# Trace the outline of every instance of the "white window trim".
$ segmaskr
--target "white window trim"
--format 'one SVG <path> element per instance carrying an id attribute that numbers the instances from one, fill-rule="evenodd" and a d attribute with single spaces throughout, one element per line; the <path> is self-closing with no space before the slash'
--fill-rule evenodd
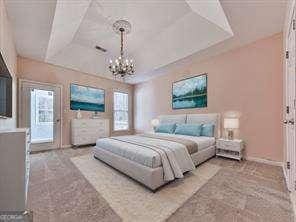
<path id="1" fill-rule="evenodd" d="M 125 131 L 129 131 L 130 129 L 130 121 L 129 114 L 130 110 L 129 103 L 129 94 L 128 92 L 114 91 L 113 92 L 113 131 L 116 132 Z M 115 118 L 115 111 L 120 111 L 127 112 L 127 128 L 125 129 L 115 129 L 115 121 L 116 123 Z M 126 94 L 128 99 L 127 110 L 115 110 L 115 93 L 117 93 Z"/>

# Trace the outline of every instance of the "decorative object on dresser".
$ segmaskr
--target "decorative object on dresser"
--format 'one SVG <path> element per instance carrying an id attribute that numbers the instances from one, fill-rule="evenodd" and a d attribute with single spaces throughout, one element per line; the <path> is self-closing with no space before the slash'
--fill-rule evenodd
<path id="1" fill-rule="evenodd" d="M 97 139 L 107 137 L 109 137 L 110 134 L 109 129 L 109 119 L 72 119 L 71 122 L 71 144 L 74 146 L 86 145 L 91 144 L 95 144 Z"/>
<path id="2" fill-rule="evenodd" d="M 224 127 L 228 132 L 228 138 L 229 140 L 233 140 L 234 136 L 233 130 L 239 128 L 239 119 L 237 118 L 225 118 L 224 121 Z"/>
<path id="3" fill-rule="evenodd" d="M 30 163 L 29 160 L 30 135 L 28 129 L 20 129 L 7 130 L 0 130 L 0 153 L 1 151 L 0 160 L 0 211 L 25 211 L 26 209 L 27 194 L 28 190 L 29 172 Z"/>
<path id="4" fill-rule="evenodd" d="M 76 114 L 76 118 L 79 119 L 83 118 L 82 117 L 82 115 L 80 109 L 78 109 Z"/>
<path id="5" fill-rule="evenodd" d="M 216 156 L 220 156 L 234 159 L 238 160 L 242 160 L 243 159 L 243 155 L 244 143 L 242 140 L 238 139 L 234 139 L 228 140 L 230 139 L 223 139 L 221 138 L 217 140 L 216 145 Z"/>

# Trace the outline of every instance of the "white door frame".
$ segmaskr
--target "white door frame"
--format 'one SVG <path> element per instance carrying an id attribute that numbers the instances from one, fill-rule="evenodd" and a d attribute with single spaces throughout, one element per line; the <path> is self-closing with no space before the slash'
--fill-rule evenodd
<path id="1" fill-rule="evenodd" d="M 288 21 L 288 26 L 286 38 L 285 40 L 286 44 L 285 75 L 285 91 L 284 100 L 285 104 L 284 111 L 284 126 L 285 144 L 284 142 L 285 150 L 285 158 L 287 162 L 285 166 L 285 175 L 286 179 L 287 187 L 289 191 L 295 191 L 296 185 L 296 178 L 295 174 L 296 170 L 296 146 L 295 142 L 296 138 L 296 131 L 295 124 L 296 118 L 295 113 L 296 91 L 295 87 L 296 83 L 296 62 L 295 56 L 296 52 L 295 47 L 296 43 L 295 32 L 295 12 L 294 7 L 290 18 Z"/>
<path id="2" fill-rule="evenodd" d="M 59 121 L 59 125 L 58 129 L 59 129 L 57 133 L 58 133 L 57 138 L 57 146 L 52 148 L 52 147 L 47 148 L 49 149 L 53 149 L 60 148 L 62 145 L 62 129 L 63 115 L 62 108 L 62 94 L 63 86 L 59 84 L 53 84 L 49 83 L 41 82 L 30 80 L 18 78 L 18 116 L 17 114 L 18 120 L 17 118 L 18 127 L 29 127 L 27 126 L 26 125 L 25 120 L 20 109 L 24 106 L 24 101 L 22 101 L 22 94 L 21 96 L 22 89 L 22 85 L 25 84 L 39 85 L 43 86 L 54 87 L 59 89 L 60 104 L 59 113 L 60 111 Z M 46 146 L 45 148 L 40 149 L 42 150 L 47 150 Z"/>

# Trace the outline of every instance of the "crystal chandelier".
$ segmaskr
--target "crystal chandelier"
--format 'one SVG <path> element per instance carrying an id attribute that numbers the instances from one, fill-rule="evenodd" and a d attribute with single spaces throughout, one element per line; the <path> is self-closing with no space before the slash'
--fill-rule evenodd
<path id="1" fill-rule="evenodd" d="M 125 34 L 129 34 L 131 31 L 131 25 L 128 21 L 124 20 L 117 20 L 113 25 L 113 30 L 118 34 L 120 34 L 121 40 L 120 57 L 116 58 L 114 62 L 110 59 L 109 69 L 112 74 L 116 77 L 119 76 L 123 78 L 129 75 L 133 75 L 135 72 L 133 61 L 132 59 L 127 59 L 129 58 L 124 57 L 123 44 L 123 35 Z"/>

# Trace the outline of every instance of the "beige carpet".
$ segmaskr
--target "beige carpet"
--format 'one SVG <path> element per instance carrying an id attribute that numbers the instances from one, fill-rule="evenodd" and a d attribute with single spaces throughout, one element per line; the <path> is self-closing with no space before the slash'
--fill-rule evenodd
<path id="1" fill-rule="evenodd" d="M 159 222 L 164 221 L 181 206 L 212 177 L 218 172 L 221 167 L 208 163 L 204 163 L 192 172 L 187 173 L 184 179 L 174 181 L 163 187 L 155 193 L 152 192 L 138 183 L 98 160 L 94 159 L 92 155 L 87 155 L 71 158 L 72 161 L 86 178 L 110 205 L 113 209 L 124 221 L 129 222 L 135 221 L 140 222 Z"/>

